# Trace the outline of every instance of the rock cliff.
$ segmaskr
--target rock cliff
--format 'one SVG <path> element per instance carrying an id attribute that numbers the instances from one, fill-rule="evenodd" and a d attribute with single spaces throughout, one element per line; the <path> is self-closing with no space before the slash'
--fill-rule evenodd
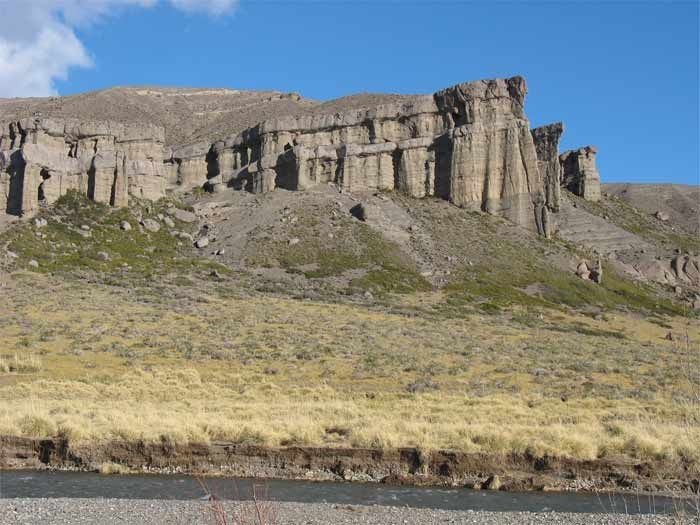
<path id="1" fill-rule="evenodd" d="M 416 198 L 431 196 L 443 198 L 461 207 L 504 216 L 524 227 L 535 229 L 541 225 L 542 208 L 547 199 L 534 143 L 524 111 L 524 100 L 527 90 L 525 80 L 519 76 L 504 80 L 479 81 L 457 85 L 430 96 L 417 96 L 404 101 L 332 114 L 317 114 L 283 117 L 269 120 L 213 145 L 212 160 L 214 166 L 207 184 L 216 190 L 224 186 L 243 187 L 255 192 L 269 191 L 277 187 L 302 191 L 320 183 L 335 182 L 342 190 L 395 190 Z"/>
<path id="2" fill-rule="evenodd" d="M 560 184 L 591 200 L 600 195 L 594 149 L 588 147 L 559 157 L 559 139 L 564 130 L 561 122 L 531 130 L 524 108 L 527 85 L 522 77 L 461 83 L 431 95 L 400 96 L 384 95 L 362 95 L 319 104 L 290 95 L 277 94 L 264 99 L 244 92 L 225 93 L 227 102 L 239 100 L 240 119 L 232 108 L 226 109 L 232 132 L 214 141 L 212 134 L 194 130 L 175 132 L 153 124 L 83 120 L 36 116 L 3 123 L 0 144 L 0 206 L 12 214 L 31 214 L 43 203 L 50 203 L 69 189 L 77 189 L 95 200 L 117 206 L 126 204 L 130 195 L 150 199 L 160 198 L 168 187 L 188 190 L 203 186 L 217 192 L 233 188 L 260 193 L 279 188 L 301 191 L 332 181 L 343 191 L 396 191 L 415 198 L 438 197 L 463 208 L 502 216 L 521 226 L 549 235 L 555 226 L 549 214 L 560 209 Z M 180 144 L 166 141 L 166 137 L 196 137 L 205 133 L 205 138 Z M 119 115 L 112 105 L 99 110 L 96 103 L 91 114 Z M 211 95 L 185 93 L 194 100 Z M 179 96 L 165 91 L 155 99 Z M 219 122 L 205 129 L 228 129 Z M 174 119 L 157 118 L 172 128 Z M 195 108 L 209 108 L 205 98 Z M 259 115 L 259 123 L 244 127 Z M 159 114 L 149 105 L 147 115 Z M 10 114 L 19 114 L 17 103 Z M 152 94 L 137 92 L 142 99 Z M 182 126 L 195 125 L 184 120 Z"/>
<path id="3" fill-rule="evenodd" d="M 96 201 L 118 206 L 126 206 L 130 195 L 152 200 L 162 197 L 165 191 L 166 173 L 163 144 L 164 129 L 149 125 L 130 125 L 107 121 L 99 122 L 86 122 L 45 118 L 29 118 L 0 125 L 0 205 L 11 214 L 33 215 L 42 204 L 50 204 L 71 189 L 80 191 Z"/>

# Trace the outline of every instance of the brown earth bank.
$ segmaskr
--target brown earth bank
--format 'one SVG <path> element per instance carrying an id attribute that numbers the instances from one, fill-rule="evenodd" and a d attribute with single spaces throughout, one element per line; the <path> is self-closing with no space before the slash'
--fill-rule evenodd
<path id="1" fill-rule="evenodd" d="M 63 439 L 37 439 L 5 436 L 0 438 L 0 469 L 45 469 L 99 471 L 106 473 L 141 473 L 158 474 L 223 475 L 250 478 L 369 482 L 403 485 L 432 486 L 462 486 L 474 489 L 517 491 L 631 491 L 637 493 L 675 494 L 697 493 L 700 486 L 700 470 L 697 464 L 659 460 L 636 462 L 625 459 L 580 460 L 524 454 L 478 454 L 444 450 L 426 451 L 415 448 L 382 449 L 307 447 L 269 447 L 221 442 L 184 444 L 111 441 L 99 443 L 74 445 Z"/>

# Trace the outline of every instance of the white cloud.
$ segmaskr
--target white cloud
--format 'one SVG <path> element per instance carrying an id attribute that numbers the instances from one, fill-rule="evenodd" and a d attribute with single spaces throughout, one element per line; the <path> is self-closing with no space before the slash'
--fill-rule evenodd
<path id="1" fill-rule="evenodd" d="M 149 8 L 157 4 L 159 0 L 0 0 L 5 23 L 0 23 L 0 97 L 14 97 L 47 96 L 56 94 L 55 81 L 67 78 L 70 69 L 74 67 L 90 67 L 92 62 L 88 51 L 75 33 L 75 28 L 98 23 L 104 18 L 118 13 L 120 8 L 131 7 Z M 238 5 L 238 0 L 167 0 L 174 8 L 190 13 L 204 13 L 214 17 L 233 12 Z"/>
<path id="2" fill-rule="evenodd" d="M 238 6 L 239 0 L 211 0 L 207 1 L 197 0 L 170 0 L 170 3 L 175 7 L 184 11 L 189 12 L 203 11 L 208 13 L 211 15 L 222 15 L 235 9 Z"/>

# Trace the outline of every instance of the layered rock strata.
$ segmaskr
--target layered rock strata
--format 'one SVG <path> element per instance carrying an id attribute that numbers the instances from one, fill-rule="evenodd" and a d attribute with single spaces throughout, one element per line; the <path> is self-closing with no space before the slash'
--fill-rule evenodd
<path id="1" fill-rule="evenodd" d="M 44 118 L 31 118 L 0 125 L 0 209 L 12 214 L 33 215 L 42 204 L 50 204 L 69 190 L 76 190 L 99 202 L 120 206 L 126 205 L 130 195 L 154 201 L 164 195 L 167 169 L 164 163 L 164 129 L 149 125 L 130 125 L 112 122 L 85 122 Z"/>
<path id="2" fill-rule="evenodd" d="M 0 126 L 0 209 L 17 214 L 33 214 L 43 202 L 49 204 L 72 188 L 96 200 L 118 206 L 127 204 L 130 195 L 157 200 L 169 187 L 187 190 L 203 186 L 218 191 L 231 187 L 261 193 L 280 188 L 302 191 L 332 181 L 343 191 L 397 191 L 416 198 L 431 197 L 443 198 L 461 207 L 502 216 L 524 227 L 549 235 L 556 227 L 551 213 L 561 209 L 560 184 L 593 201 L 600 197 L 599 178 L 595 165 L 595 148 L 588 147 L 559 156 L 559 140 L 564 130 L 561 122 L 531 130 L 524 109 L 527 86 L 522 77 L 463 83 L 429 95 L 371 99 L 374 106 L 351 109 L 339 103 L 336 113 L 325 113 L 323 107 L 269 119 L 212 144 L 206 141 L 164 148 L 165 129 L 155 126 L 45 118 L 17 120 Z"/>
<path id="3" fill-rule="evenodd" d="M 233 137 L 216 143 L 211 150 L 213 166 L 208 183 L 211 188 L 226 185 L 263 193 L 277 187 L 293 190 L 304 190 L 321 183 L 334 182 L 343 190 L 395 190 L 417 198 L 434 196 L 446 199 L 459 206 L 503 216 L 522 226 L 532 229 L 542 229 L 542 208 L 548 203 L 534 143 L 524 111 L 524 100 L 527 90 L 525 80 L 519 76 L 507 79 L 472 82 L 455 86 L 429 96 L 412 97 L 409 101 L 327 115 L 301 115 L 268 120 Z"/>

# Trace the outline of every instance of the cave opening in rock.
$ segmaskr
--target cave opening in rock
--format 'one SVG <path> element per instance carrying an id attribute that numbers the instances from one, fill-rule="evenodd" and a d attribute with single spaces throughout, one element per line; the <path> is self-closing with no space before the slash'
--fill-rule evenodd
<path id="1" fill-rule="evenodd" d="M 44 183 L 52 177 L 47 169 L 42 169 L 40 173 L 41 181 L 38 187 L 38 193 L 37 197 L 40 204 L 46 201 L 46 197 L 44 189 Z"/>

